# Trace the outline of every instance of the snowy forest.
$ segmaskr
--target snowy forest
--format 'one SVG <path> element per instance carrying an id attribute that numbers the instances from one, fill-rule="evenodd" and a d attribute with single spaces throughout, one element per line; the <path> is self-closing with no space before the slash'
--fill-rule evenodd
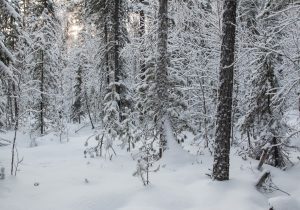
<path id="1" fill-rule="evenodd" d="M 0 210 L 228 210 L 300 210 L 300 0 L 0 0 Z"/>

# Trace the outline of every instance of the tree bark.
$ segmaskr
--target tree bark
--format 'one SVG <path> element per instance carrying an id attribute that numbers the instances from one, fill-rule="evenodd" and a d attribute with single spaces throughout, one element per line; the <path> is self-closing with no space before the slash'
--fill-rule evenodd
<path id="1" fill-rule="evenodd" d="M 273 137 L 272 142 L 273 146 L 272 144 L 273 155 L 274 161 L 274 166 L 276 167 L 280 167 L 282 164 L 283 166 L 282 161 L 280 157 L 280 153 L 279 148 L 277 144 L 278 144 L 276 137 Z"/>
<path id="2" fill-rule="evenodd" d="M 267 158 L 268 158 L 269 154 L 269 148 L 265 148 L 267 149 L 263 149 L 263 152 L 260 158 L 259 165 L 258 163 L 257 169 L 260 170 L 261 170 L 262 167 Z"/>
<path id="3" fill-rule="evenodd" d="M 220 81 L 218 101 L 217 116 L 216 132 L 214 154 L 213 179 L 221 181 L 229 179 L 229 169 L 230 161 L 229 163 L 230 147 L 231 127 L 232 101 L 233 84 L 234 62 L 234 54 L 235 36 L 236 14 L 236 0 L 225 0 L 223 7 L 223 22 L 222 31 L 223 33 L 221 49 L 220 72 L 219 81 Z"/>
<path id="4" fill-rule="evenodd" d="M 143 46 L 142 43 L 142 37 L 144 36 L 145 32 L 145 14 L 143 9 L 142 8 L 139 12 L 140 19 L 139 20 L 139 34 L 141 41 L 141 46 Z M 146 68 L 145 60 L 143 56 L 144 52 L 144 49 L 141 49 L 141 55 L 142 53 L 140 60 L 140 72 L 143 73 L 145 72 Z M 145 78 L 145 77 L 142 73 L 141 79 L 144 80 Z M 143 4 L 144 2 L 144 0 L 140 0 L 140 3 Z"/>
<path id="5" fill-rule="evenodd" d="M 88 114 L 89 118 L 92 128 L 93 130 L 95 128 L 93 123 L 91 115 L 88 101 L 87 93 L 85 90 L 85 100 Z"/>
<path id="6" fill-rule="evenodd" d="M 159 156 L 162 157 L 162 153 L 166 148 L 166 140 L 164 136 L 163 130 L 163 123 L 165 112 L 165 101 L 167 97 L 167 71 L 168 63 L 167 52 L 168 30 L 168 0 L 160 0 L 159 3 L 159 17 L 158 40 L 158 62 L 157 67 L 158 65 L 157 74 L 157 87 L 158 87 L 157 91 L 159 107 L 158 114 L 158 130 L 160 138 L 160 143 Z"/>
<path id="7" fill-rule="evenodd" d="M 144 10 L 142 9 L 140 9 L 139 14 L 140 18 L 139 23 L 140 21 L 139 32 L 140 37 L 144 37 L 143 36 L 145 33 L 145 17 Z M 144 0 L 140 0 L 140 3 L 143 4 L 144 2 Z"/>
<path id="8" fill-rule="evenodd" d="M 40 68 L 41 72 L 40 85 L 40 98 L 41 96 L 40 101 L 40 132 L 42 136 L 44 133 L 44 107 L 45 109 L 44 104 L 44 53 L 42 49 L 41 52 L 41 70 Z"/>
<path id="9" fill-rule="evenodd" d="M 120 49 L 120 45 L 119 40 L 120 34 L 120 12 L 121 0 L 115 0 L 115 4 L 114 19 L 114 56 L 115 77 L 115 82 L 118 82 L 120 78 L 119 79 L 120 71 L 119 55 Z M 117 89 L 117 93 L 120 93 L 119 86 L 117 86 L 116 89 Z"/>

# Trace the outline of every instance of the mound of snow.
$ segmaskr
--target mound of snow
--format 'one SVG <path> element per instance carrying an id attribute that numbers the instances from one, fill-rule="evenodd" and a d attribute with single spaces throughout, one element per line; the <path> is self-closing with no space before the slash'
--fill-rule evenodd
<path id="1" fill-rule="evenodd" d="M 270 208 L 273 208 L 273 210 L 299 210 L 300 208 L 300 206 L 298 202 L 293 197 L 281 196 L 277 196 L 279 197 L 270 198 L 269 201 Z"/>

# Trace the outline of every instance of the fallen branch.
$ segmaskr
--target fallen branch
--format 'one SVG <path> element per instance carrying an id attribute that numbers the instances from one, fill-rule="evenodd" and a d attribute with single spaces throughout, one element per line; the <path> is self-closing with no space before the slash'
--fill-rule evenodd
<path id="1" fill-rule="evenodd" d="M 257 183 L 256 184 L 256 188 L 260 191 L 264 191 L 268 192 L 279 191 L 286 194 L 286 195 L 290 196 L 290 194 L 289 193 L 285 191 L 280 189 L 277 185 L 275 185 L 271 178 L 271 174 L 270 171 L 265 171 L 259 179 Z"/>
<path id="2" fill-rule="evenodd" d="M 4 141 L 10 144 L 12 142 L 9 140 L 5 139 L 1 137 L 0 136 L 0 141 Z"/>
<path id="3" fill-rule="evenodd" d="M 11 141 L 8 140 L 3 138 L 0 138 L 0 146 L 6 146 L 11 144 Z"/>
<path id="4" fill-rule="evenodd" d="M 87 123 L 81 127 L 77 130 L 75 130 L 75 133 L 79 132 L 80 130 L 88 126 L 90 123 Z"/>

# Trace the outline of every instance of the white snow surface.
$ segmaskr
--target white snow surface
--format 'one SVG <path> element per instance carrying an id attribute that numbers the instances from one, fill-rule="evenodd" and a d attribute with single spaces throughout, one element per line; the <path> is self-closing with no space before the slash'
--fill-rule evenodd
<path id="1" fill-rule="evenodd" d="M 285 196 L 279 196 L 277 197 L 276 197 L 269 199 L 269 203 L 270 207 L 271 207 L 275 210 L 298 210 L 300 209 L 300 205 L 299 204 L 294 198 Z"/>
<path id="2" fill-rule="evenodd" d="M 70 142 L 60 143 L 55 136 L 48 135 L 39 140 L 37 147 L 29 147 L 29 138 L 26 134 L 18 133 L 18 147 L 19 155 L 24 158 L 17 176 L 9 176 L 10 146 L 0 147 L 0 166 L 6 166 L 6 180 L 0 180 L 0 210 L 236 210 L 269 210 L 269 204 L 274 206 L 274 210 L 299 210 L 300 190 L 300 164 L 287 171 L 283 171 L 269 166 L 264 166 L 264 169 L 271 171 L 273 181 L 277 186 L 292 195 L 288 196 L 279 191 L 267 194 L 259 193 L 254 186 L 262 172 L 256 170 L 257 161 L 249 159 L 245 161 L 240 158 L 233 149 L 231 155 L 231 163 L 230 180 L 225 182 L 212 181 L 207 175 L 212 167 L 212 158 L 210 154 L 205 154 L 198 156 L 193 155 L 184 150 L 172 138 L 172 131 L 167 128 L 168 149 L 159 163 L 161 167 L 158 172 L 150 174 L 151 185 L 144 187 L 140 179 L 132 176 L 136 168 L 136 164 L 129 153 L 115 146 L 118 155 L 111 160 L 103 158 L 84 158 L 83 152 L 85 140 L 94 132 L 86 127 L 76 134 L 70 130 Z M 11 133 L 1 134 L 5 138 L 12 138 Z"/>

